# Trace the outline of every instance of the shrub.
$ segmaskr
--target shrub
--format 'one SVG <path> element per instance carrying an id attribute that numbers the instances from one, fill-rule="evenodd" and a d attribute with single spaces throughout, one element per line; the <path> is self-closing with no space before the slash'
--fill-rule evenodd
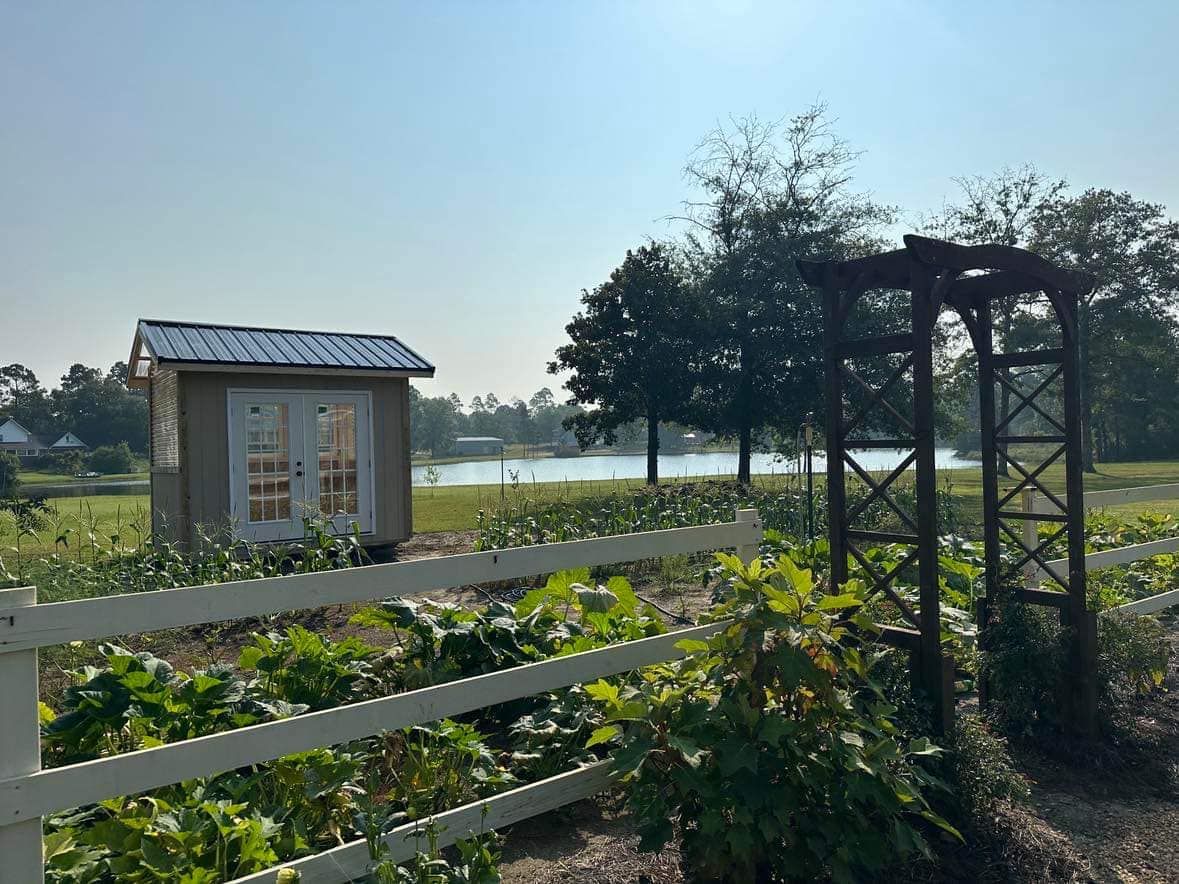
<path id="1" fill-rule="evenodd" d="M 1057 613 L 1040 607 L 1009 600 L 997 607 L 987 631 L 986 646 L 980 657 L 980 674 L 988 686 L 988 717 L 1008 736 L 1024 739 L 1059 728 L 1059 684 L 1065 669 L 1066 651 Z"/>
<path id="2" fill-rule="evenodd" d="M 0 497 L 15 496 L 21 485 L 21 481 L 18 474 L 20 470 L 20 462 L 18 457 L 10 451 L 0 451 Z"/>
<path id="3" fill-rule="evenodd" d="M 33 463 L 37 469 L 53 473 L 68 475 L 73 475 L 83 470 L 86 463 L 86 457 L 83 452 L 76 450 L 70 450 L 49 453 L 37 458 Z"/>
<path id="4" fill-rule="evenodd" d="M 613 743 L 613 766 L 630 788 L 627 804 L 639 820 L 643 848 L 658 848 L 673 837 L 673 818 L 680 818 L 682 856 L 698 880 L 721 882 L 809 880 L 829 876 L 838 881 L 866 880 L 900 858 L 929 852 L 921 830 L 935 825 L 957 837 L 957 832 L 931 809 L 925 794 L 936 782 L 920 762 L 941 752 L 925 738 L 905 741 L 883 692 L 871 676 L 876 657 L 850 631 L 873 628 L 859 612 L 864 591 L 852 584 L 841 595 L 823 595 L 810 575 L 784 556 L 768 566 L 756 561 L 746 568 L 735 556 L 719 556 L 731 574 L 732 598 L 715 613 L 735 620 L 709 640 L 680 642 L 690 655 L 677 662 L 647 668 L 635 687 L 596 682 L 585 690 L 605 707 L 607 724 L 596 730 L 587 744 Z"/>
<path id="5" fill-rule="evenodd" d="M 999 802 L 1026 799 L 1029 793 L 1026 781 L 1016 769 L 1004 741 L 989 730 L 984 720 L 977 715 L 966 714 L 956 717 L 954 732 L 946 756 L 947 780 L 951 786 L 950 794 L 956 809 L 954 816 L 965 825 L 980 820 L 993 811 Z"/>
<path id="6" fill-rule="evenodd" d="M 129 445 L 125 442 L 120 442 L 114 445 L 102 446 L 95 449 L 89 456 L 89 465 L 92 470 L 106 474 L 123 474 L 132 472 L 134 468 L 134 458 Z"/>
<path id="7" fill-rule="evenodd" d="M 990 628 L 980 667 L 991 691 L 988 715 L 1010 738 L 1050 737 L 1059 730 L 1060 685 L 1069 677 L 1067 666 L 1069 631 L 1060 626 L 1057 612 L 1012 600 L 1001 605 Z M 1114 732 L 1133 701 L 1161 685 L 1169 663 L 1169 646 L 1162 628 L 1155 618 L 1113 613 L 1098 617 L 1097 654 L 1098 715 L 1104 732 Z"/>
<path id="8" fill-rule="evenodd" d="M 1098 670 L 1099 702 L 1110 720 L 1117 720 L 1116 711 L 1125 707 L 1134 700 L 1151 692 L 1163 684 L 1169 662 L 1170 648 L 1163 626 L 1155 618 L 1119 613 L 1109 613 L 1099 618 L 1098 631 Z"/>

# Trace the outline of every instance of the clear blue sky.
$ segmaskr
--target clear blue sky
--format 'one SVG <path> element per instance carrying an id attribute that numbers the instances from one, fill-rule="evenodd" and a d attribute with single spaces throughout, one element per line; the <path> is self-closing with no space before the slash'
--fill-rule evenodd
<path id="1" fill-rule="evenodd" d="M 953 177 L 1029 162 L 1076 185 L 1126 189 L 1179 210 L 1179 88 L 1174 73 L 1179 42 L 1179 3 L 547 3 L 9 2 L 0 11 L 0 363 L 23 361 L 50 387 L 72 361 L 104 366 L 125 357 L 138 316 L 396 333 L 437 363 L 438 377 L 425 391 L 527 396 L 549 380 L 543 371 L 583 288 L 601 282 L 629 246 L 670 232 L 664 219 L 687 194 L 681 171 L 690 149 L 717 120 L 732 114 L 788 115 L 821 98 L 828 102 L 841 134 L 864 154 L 857 184 L 916 215 L 954 195 Z"/>

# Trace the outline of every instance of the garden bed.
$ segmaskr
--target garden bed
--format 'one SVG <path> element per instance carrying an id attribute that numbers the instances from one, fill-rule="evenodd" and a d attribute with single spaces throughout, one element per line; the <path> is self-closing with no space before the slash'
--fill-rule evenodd
<path id="1" fill-rule="evenodd" d="M 1077 880 L 1154 881 L 1179 879 L 1179 825 L 1174 784 L 1179 748 L 1179 704 L 1164 692 L 1140 704 L 1127 731 L 1142 738 L 1108 753 L 1094 768 L 1061 765 L 1029 749 L 1016 747 L 1018 766 L 1033 786 L 1030 804 L 995 811 L 991 836 L 957 848 L 941 844 L 939 865 L 910 864 L 893 876 L 899 881 L 1006 880 Z M 638 851 L 638 835 L 613 796 L 605 795 L 506 829 L 502 870 L 506 881 L 646 881 L 657 884 L 682 880 L 676 849 L 649 855 Z M 198 629 L 175 629 L 124 638 L 129 646 L 154 653 L 184 670 L 235 661 L 255 631 L 281 631 L 294 624 L 337 642 L 352 635 L 375 645 L 388 644 L 388 634 L 375 627 L 349 622 L 360 605 L 343 605 L 218 624 Z M 609 571 L 628 574 L 637 592 L 671 613 L 691 618 L 709 606 L 711 593 L 700 584 L 695 557 L 676 556 Z M 88 642 L 76 647 L 46 648 L 42 663 L 42 696 L 58 699 L 68 681 L 61 668 L 75 668 L 97 654 L 97 645 Z M 424 534 L 397 549 L 395 557 L 402 561 L 468 552 L 476 538 L 474 531 Z M 433 599 L 475 610 L 493 599 L 515 602 L 521 593 L 520 583 L 462 587 L 428 594 Z M 1102 598 L 1157 590 L 1156 583 L 1170 581 L 1169 563 L 1158 563 L 1100 583 Z M 1172 621 L 1168 640 L 1179 651 L 1179 627 Z M 1179 684 L 1173 656 L 1167 686 Z"/>
<path id="2" fill-rule="evenodd" d="M 1173 652 L 1166 688 L 1143 703 L 1126 730 L 1141 736 L 1145 745 L 1127 753 L 1134 760 L 1113 765 L 1101 760 L 1079 767 L 1065 765 L 1027 747 L 1014 746 L 1014 759 L 1032 789 L 1028 805 L 1005 808 L 994 828 L 1006 837 L 992 844 L 975 844 L 945 851 L 938 867 L 918 863 L 892 876 L 895 882 L 995 882 L 1087 881 L 1153 884 L 1179 880 L 1179 655 L 1179 622 L 1178 618 L 1167 625 Z M 684 880 L 674 848 L 657 855 L 640 853 L 635 829 L 605 795 L 525 822 L 506 831 L 501 871 L 505 884 L 563 884 L 568 881 L 601 884 L 678 884 Z"/>

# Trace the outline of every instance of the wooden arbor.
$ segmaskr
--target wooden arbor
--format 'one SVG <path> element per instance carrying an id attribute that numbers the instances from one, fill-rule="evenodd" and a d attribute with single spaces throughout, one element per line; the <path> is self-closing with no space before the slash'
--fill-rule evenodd
<path id="1" fill-rule="evenodd" d="M 1089 292 L 1092 282 L 1023 249 L 997 245 L 969 246 L 909 235 L 902 249 L 847 261 L 797 262 L 803 280 L 824 290 L 827 415 L 827 483 L 832 582 L 847 580 L 849 556 L 862 566 L 874 587 L 894 603 L 909 627 L 885 629 L 881 640 L 913 652 L 915 683 L 933 700 L 937 727 L 949 727 L 953 712 L 952 664 L 941 654 L 936 481 L 934 455 L 933 332 L 942 306 L 954 308 L 965 323 L 978 357 L 986 578 L 986 596 L 978 607 L 984 643 L 990 601 L 1009 591 L 1021 602 L 1056 607 L 1072 630 L 1070 680 L 1063 688 L 1065 717 L 1077 733 L 1092 734 L 1096 721 L 1096 618 L 1086 607 L 1077 312 L 1078 295 Z M 1061 330 L 1061 347 L 1014 353 L 994 353 L 991 310 L 994 299 L 1039 292 L 1045 294 Z M 872 289 L 909 291 L 911 325 L 904 333 L 864 338 L 848 338 L 849 317 L 859 298 Z M 1017 509 L 1022 489 L 1033 486 L 1060 511 L 1034 517 L 1061 526 L 1043 542 L 1030 546 L 1010 523 L 1029 517 Z M 879 480 L 858 462 L 856 450 L 901 449 L 910 452 L 894 470 Z M 1054 453 L 1031 471 L 1008 456 L 1006 448 L 1013 443 L 1051 443 Z M 860 546 L 881 543 L 903 543 L 912 549 L 887 572 L 877 567 Z M 855 524 L 872 505 L 886 506 L 901 531 L 864 530 Z M 1034 561 L 1067 591 L 1060 593 L 1022 586 L 1022 567 Z M 916 467 L 915 506 L 911 512 L 899 504 L 889 487 L 910 467 Z M 1029 395 L 1012 385 L 1009 369 L 1043 365 L 1047 375 Z M 901 571 L 917 563 L 919 598 L 915 609 L 892 586 Z M 1059 574 L 1046 565 L 1045 547 L 1063 535 L 1067 536 L 1068 574 Z M 1063 497 L 1048 491 L 1039 479 L 1044 469 L 1064 458 L 1067 488 Z M 1027 409 L 1052 431 L 1035 437 L 1011 435 L 1009 427 Z M 844 465 L 850 467 L 868 487 L 869 496 L 848 509 Z M 1063 380 L 1063 422 L 1039 401 L 1058 376 Z M 885 397 L 908 376 L 912 386 L 912 409 L 894 407 Z M 863 432 L 883 413 L 898 430 L 895 438 L 867 438 Z M 995 409 L 995 384 L 1005 385 L 1017 405 L 1000 422 Z M 996 462 L 1001 455 L 1021 479 L 1014 488 L 1000 492 Z M 870 375 L 862 366 L 886 356 L 893 364 Z M 859 394 L 861 405 L 847 418 L 850 393 Z M 1014 555 L 1004 560 L 1000 549 L 1003 538 L 1013 544 Z"/>

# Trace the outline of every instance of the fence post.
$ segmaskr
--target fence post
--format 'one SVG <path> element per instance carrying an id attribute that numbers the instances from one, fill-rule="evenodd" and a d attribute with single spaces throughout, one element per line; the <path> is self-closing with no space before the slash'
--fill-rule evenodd
<path id="1" fill-rule="evenodd" d="M 741 523 L 751 523 L 757 532 L 757 539 L 750 543 L 736 547 L 736 555 L 744 564 L 748 564 L 759 557 L 760 551 L 761 522 L 757 508 L 736 509 L 736 522 Z"/>
<path id="2" fill-rule="evenodd" d="M 37 772 L 40 768 L 38 657 L 36 649 L 3 653 L 0 645 L 0 779 Z M 0 819 L 0 884 L 41 884 L 44 879 L 41 817 L 6 825 Z M 0 610 L 36 605 L 36 587 L 0 590 Z M 0 640 L 13 625 L 19 614 L 0 620 Z"/>
<path id="3" fill-rule="evenodd" d="M 1023 542 L 1030 549 L 1035 549 L 1038 544 L 1038 522 L 1026 518 L 1023 522 Z M 1035 513 L 1036 499 L 1036 491 L 1031 488 L 1024 488 L 1021 493 L 1021 503 L 1024 513 Z M 1023 572 L 1027 583 L 1032 584 L 1040 581 L 1040 568 L 1034 560 L 1029 560 L 1024 566 Z"/>

